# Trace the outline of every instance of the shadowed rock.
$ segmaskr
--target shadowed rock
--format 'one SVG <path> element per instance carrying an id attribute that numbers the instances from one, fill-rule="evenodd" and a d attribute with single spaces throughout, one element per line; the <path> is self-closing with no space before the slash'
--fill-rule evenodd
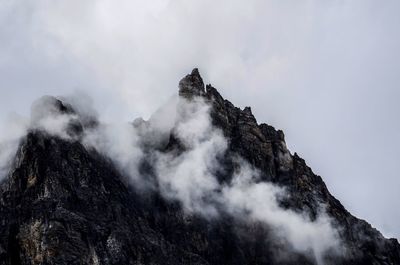
<path id="1" fill-rule="evenodd" d="M 196 96 L 204 96 L 205 94 L 205 89 L 203 81 L 201 77 L 197 68 L 194 68 L 191 73 L 183 78 L 179 83 L 179 95 L 182 97 L 190 99 Z"/>

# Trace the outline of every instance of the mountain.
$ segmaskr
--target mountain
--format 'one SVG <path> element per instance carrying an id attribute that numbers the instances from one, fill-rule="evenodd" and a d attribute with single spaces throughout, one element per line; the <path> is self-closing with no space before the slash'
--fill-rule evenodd
<path id="1" fill-rule="evenodd" d="M 178 104 L 162 108 L 148 121 L 138 119 L 128 126 L 134 136 L 135 153 L 128 143 L 129 135 L 111 135 L 112 143 L 99 148 L 99 140 L 107 129 L 94 117 L 90 116 L 70 102 L 48 96 L 34 105 L 32 119 L 39 125 L 31 126 L 20 143 L 8 175 L 0 184 L 0 264 L 350 264 L 400 264 L 400 245 L 396 239 L 387 239 L 368 223 L 353 216 L 330 193 L 320 176 L 316 175 L 296 153 L 292 155 L 286 147 L 284 133 L 267 124 L 258 124 L 249 107 L 242 110 L 223 98 L 213 86 L 204 84 L 198 70 L 194 70 L 179 82 Z M 48 123 L 49 117 L 65 123 L 61 133 Z M 125 152 L 114 152 L 119 145 Z"/>

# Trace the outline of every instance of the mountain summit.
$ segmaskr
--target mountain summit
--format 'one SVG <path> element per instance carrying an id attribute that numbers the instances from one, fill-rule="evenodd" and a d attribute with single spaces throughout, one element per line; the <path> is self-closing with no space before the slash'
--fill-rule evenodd
<path id="1" fill-rule="evenodd" d="M 267 124 L 259 124 L 249 108 L 239 109 L 222 97 L 214 87 L 204 84 L 197 68 L 179 82 L 179 96 L 175 101 L 157 111 L 148 121 L 138 120 L 121 128 L 103 124 L 66 100 L 47 97 L 36 102 L 32 109 L 32 125 L 20 143 L 8 175 L 2 181 L 0 187 L 0 264 L 219 264 L 309 264 L 388 265 L 400 264 L 400 245 L 396 239 L 388 239 L 366 222 L 353 216 L 330 193 L 320 176 L 316 175 L 296 153 L 292 155 L 286 147 L 284 133 Z"/>

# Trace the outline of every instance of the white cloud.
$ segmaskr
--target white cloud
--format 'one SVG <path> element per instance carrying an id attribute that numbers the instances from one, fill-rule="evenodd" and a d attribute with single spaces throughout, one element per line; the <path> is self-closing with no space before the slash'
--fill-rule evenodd
<path id="1" fill-rule="evenodd" d="M 160 185 L 162 193 L 167 197 L 179 200 L 187 211 L 207 213 L 205 215 L 216 215 L 216 210 L 209 200 L 215 193 L 219 187 L 215 174 L 218 167 L 218 163 L 216 163 L 216 158 L 224 153 L 227 147 L 227 143 L 221 132 L 213 128 L 210 122 L 209 111 L 209 107 L 200 99 L 194 102 L 188 102 L 182 99 L 177 104 L 178 112 L 173 132 L 177 140 L 183 145 L 184 151 L 177 154 L 173 153 L 159 153 L 156 162 L 157 175 Z"/>
<path id="2" fill-rule="evenodd" d="M 257 182 L 257 172 L 250 168 L 246 163 L 242 163 L 239 171 L 234 177 L 232 184 L 223 188 L 223 198 L 227 206 L 235 214 L 246 213 L 248 217 L 254 220 L 263 222 L 271 226 L 277 237 L 287 241 L 292 246 L 294 250 L 303 253 L 307 253 L 311 252 L 318 264 L 324 264 L 323 258 L 327 251 L 332 251 L 337 254 L 340 253 L 341 244 L 338 233 L 332 224 L 332 220 L 323 210 L 322 205 L 319 210 L 319 214 L 316 220 L 312 221 L 306 216 L 295 212 L 289 209 L 283 209 L 279 205 L 277 199 L 287 195 L 284 189 L 265 182 Z"/>

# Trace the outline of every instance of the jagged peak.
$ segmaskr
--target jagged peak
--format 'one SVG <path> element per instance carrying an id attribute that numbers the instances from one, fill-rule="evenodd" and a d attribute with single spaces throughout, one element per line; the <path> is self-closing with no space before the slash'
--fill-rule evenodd
<path id="1" fill-rule="evenodd" d="M 31 112 L 30 131 L 40 131 L 48 133 L 50 135 L 58 136 L 62 138 L 66 138 L 78 140 L 81 136 L 85 126 L 83 125 L 90 123 L 85 122 L 82 116 L 75 110 L 71 104 L 53 96 L 43 96 L 35 101 L 32 105 Z"/>
<path id="2" fill-rule="evenodd" d="M 198 68 L 194 68 L 191 73 L 191 75 L 195 75 L 200 77 L 201 78 Z"/>
<path id="3" fill-rule="evenodd" d="M 198 68 L 194 68 L 191 73 L 187 75 L 182 79 L 180 80 L 179 85 L 179 95 L 182 97 L 188 98 L 188 99 L 192 98 L 196 96 L 204 96 L 205 94 L 205 88 L 203 80 L 201 76 L 200 75 Z"/>
<path id="4" fill-rule="evenodd" d="M 244 112 L 247 114 L 252 115 L 252 112 L 251 107 L 247 106 L 243 109 L 243 113 Z"/>
<path id="5" fill-rule="evenodd" d="M 84 106 L 78 102 L 76 102 L 72 99 L 61 97 L 48 96 L 46 95 L 36 100 L 31 107 L 31 120 L 30 129 L 35 130 L 48 129 L 51 131 L 60 131 L 66 130 L 68 137 L 79 138 L 85 128 L 93 128 L 98 125 L 97 114 L 90 110 L 90 107 Z"/>
<path id="6" fill-rule="evenodd" d="M 50 96 L 46 95 L 38 99 L 34 102 L 33 103 L 31 109 L 31 117 L 32 121 L 35 121 L 49 115 L 68 114 L 75 114 L 75 112 L 72 107 L 68 104 L 66 104 L 62 101 L 54 96 Z"/>

